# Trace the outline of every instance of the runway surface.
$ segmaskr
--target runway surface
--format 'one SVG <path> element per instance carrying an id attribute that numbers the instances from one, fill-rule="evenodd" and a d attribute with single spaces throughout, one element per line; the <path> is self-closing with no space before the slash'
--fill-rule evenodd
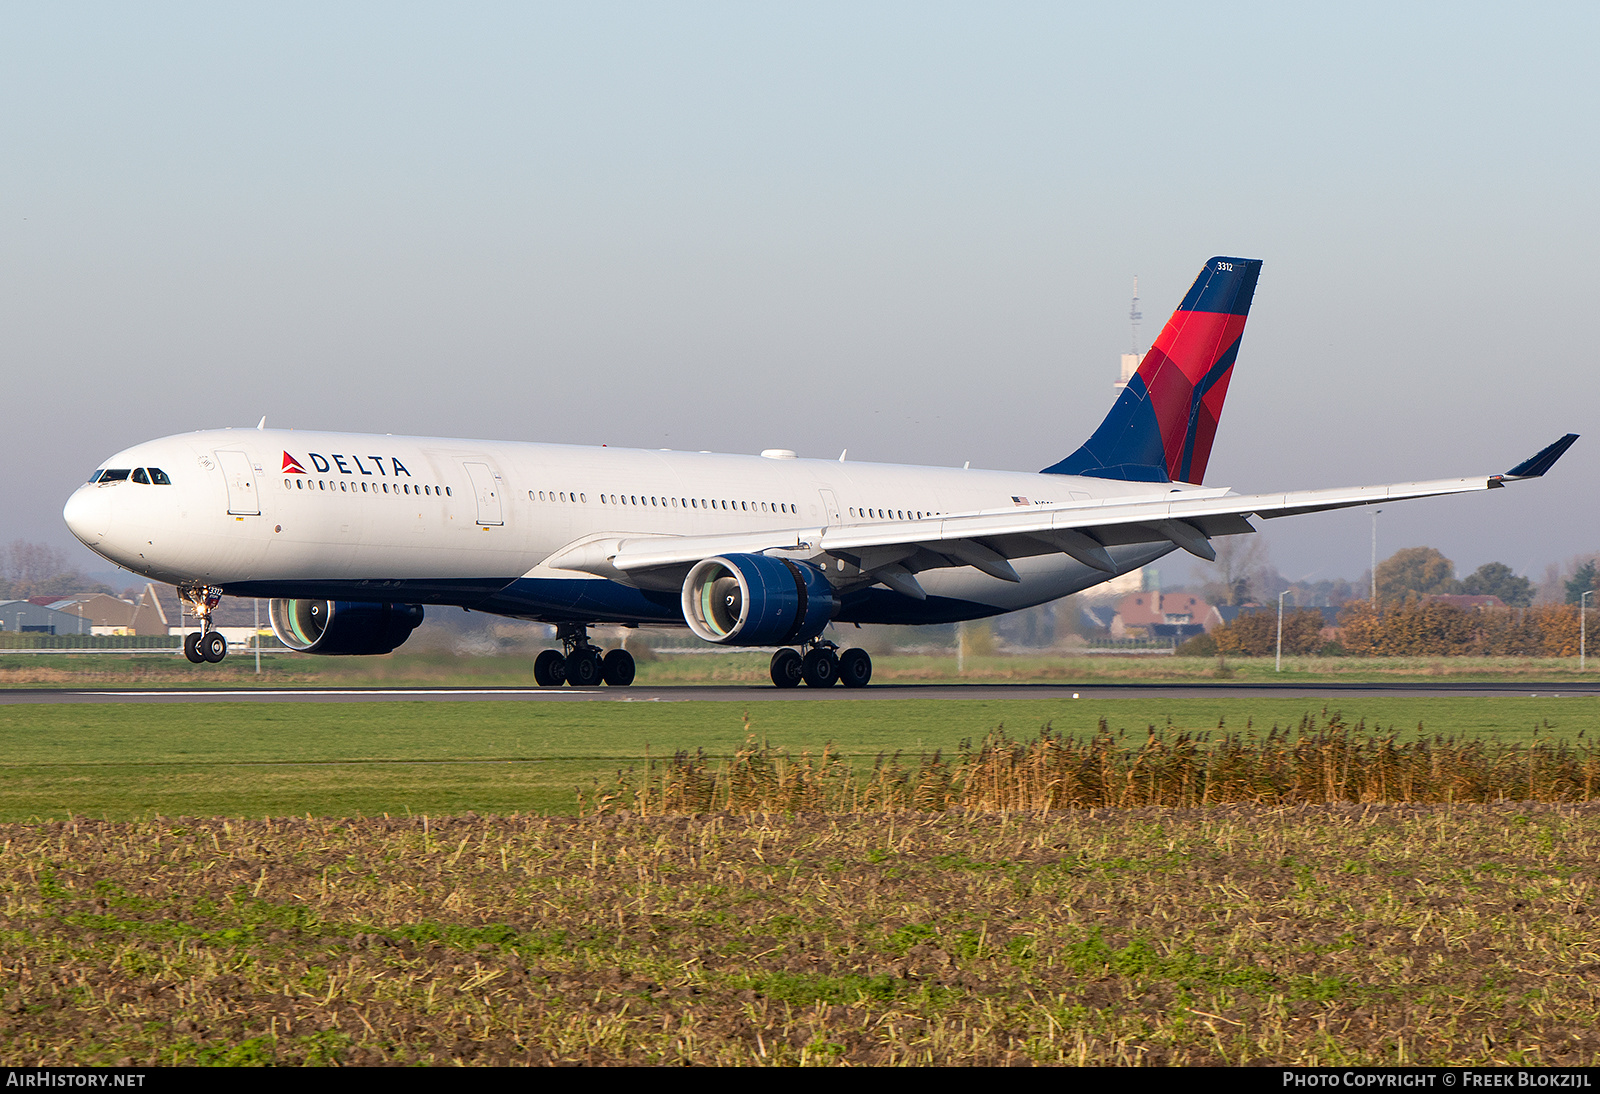
<path id="1" fill-rule="evenodd" d="M 1600 679 L 1593 682 L 1551 684 L 1458 682 L 1426 683 L 1151 683 L 1067 685 L 1045 684 L 883 684 L 860 689 L 779 689 L 769 686 L 688 686 L 573 689 L 404 687 L 260 689 L 0 689 L 0 705 L 83 703 L 339 703 L 496 701 L 513 702 L 602 702 L 773 701 L 852 702 L 883 700 L 935 700 L 1192 698 L 1259 697 L 1351 698 L 1356 697 L 1451 697 L 1592 698 L 1600 695 Z"/>

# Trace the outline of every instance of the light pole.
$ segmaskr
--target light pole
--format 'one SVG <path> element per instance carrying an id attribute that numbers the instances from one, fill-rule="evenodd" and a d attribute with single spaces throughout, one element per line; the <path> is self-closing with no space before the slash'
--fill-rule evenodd
<path id="1" fill-rule="evenodd" d="M 1586 659 L 1586 599 L 1594 594 L 1592 589 L 1582 593 L 1580 597 L 1580 672 L 1584 671 Z"/>
<path id="2" fill-rule="evenodd" d="M 1377 518 L 1381 513 L 1382 509 L 1372 512 L 1371 559 L 1371 602 L 1375 609 L 1377 600 L 1376 587 L 1377 523 Z"/>
<path id="3" fill-rule="evenodd" d="M 1281 673 L 1282 632 L 1283 614 L 1283 598 L 1294 590 L 1286 589 L 1278 596 L 1277 641 L 1275 671 Z"/>

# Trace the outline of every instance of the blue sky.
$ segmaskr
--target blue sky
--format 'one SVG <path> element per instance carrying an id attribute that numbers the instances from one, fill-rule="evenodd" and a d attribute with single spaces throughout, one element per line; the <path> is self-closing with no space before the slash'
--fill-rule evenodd
<path id="1" fill-rule="evenodd" d="M 1593 6 L 1297 5 L 761 5 L 283 5 L 0 5 L 0 373 L 9 426 L 1 436 L 0 536 L 73 545 L 58 513 L 69 490 L 113 450 L 152 436 L 257 420 L 302 427 L 754 452 L 770 446 L 870 460 L 1039 469 L 1075 448 L 1109 408 L 1133 275 L 1140 276 L 1147 344 L 1208 256 L 1227 253 L 1266 261 L 1207 480 L 1251 492 L 1500 471 L 1566 431 L 1595 434 L 1600 379 L 1583 334 L 1599 292 L 1595 43 L 1600 21 Z M 1398 505 L 1384 514 L 1379 551 L 1429 543 L 1467 570 L 1496 558 L 1527 574 L 1600 545 L 1591 496 L 1600 473 L 1600 435 L 1584 437 L 1547 481 L 1496 494 Z M 1367 566 L 1370 518 L 1362 511 L 1273 522 L 1264 532 L 1284 574 L 1357 577 Z"/>

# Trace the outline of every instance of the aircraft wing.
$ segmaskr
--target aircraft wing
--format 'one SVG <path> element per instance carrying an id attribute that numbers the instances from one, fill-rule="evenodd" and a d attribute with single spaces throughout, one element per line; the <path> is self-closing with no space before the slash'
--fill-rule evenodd
<path id="1" fill-rule="evenodd" d="M 542 564 L 551 568 L 582 571 L 644 585 L 666 587 L 681 581 L 688 567 L 708 557 L 740 553 L 783 553 L 816 559 L 826 557 L 847 563 L 846 579 L 872 579 L 919 600 L 925 597 L 913 574 L 941 566 L 972 566 L 1001 580 L 1020 581 L 1010 559 L 1060 552 L 1109 575 L 1117 569 L 1105 548 L 1125 544 L 1169 542 L 1209 562 L 1217 557 L 1210 537 L 1255 531 L 1247 517 L 1272 518 L 1411 499 L 1488 490 L 1544 474 L 1577 437 L 1572 433 L 1502 474 L 1421 482 L 1250 495 L 1205 491 L 1019 508 L 905 520 L 695 536 L 596 537 L 562 550 Z"/>

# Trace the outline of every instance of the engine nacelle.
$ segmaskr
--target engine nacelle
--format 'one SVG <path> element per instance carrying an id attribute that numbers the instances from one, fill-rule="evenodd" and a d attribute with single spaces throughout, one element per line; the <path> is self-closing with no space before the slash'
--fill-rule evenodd
<path id="1" fill-rule="evenodd" d="M 423 620 L 424 611 L 421 605 L 294 599 L 273 599 L 268 607 L 272 630 L 284 645 L 296 651 L 332 655 L 365 655 L 389 653 L 403 643 Z"/>
<path id="2" fill-rule="evenodd" d="M 828 623 L 837 605 L 831 587 L 819 569 L 806 563 L 754 554 L 733 554 L 701 560 L 688 573 L 682 592 L 682 610 L 689 628 L 700 638 L 715 643 L 739 646 L 770 646 L 794 644 L 814 639 Z"/>

